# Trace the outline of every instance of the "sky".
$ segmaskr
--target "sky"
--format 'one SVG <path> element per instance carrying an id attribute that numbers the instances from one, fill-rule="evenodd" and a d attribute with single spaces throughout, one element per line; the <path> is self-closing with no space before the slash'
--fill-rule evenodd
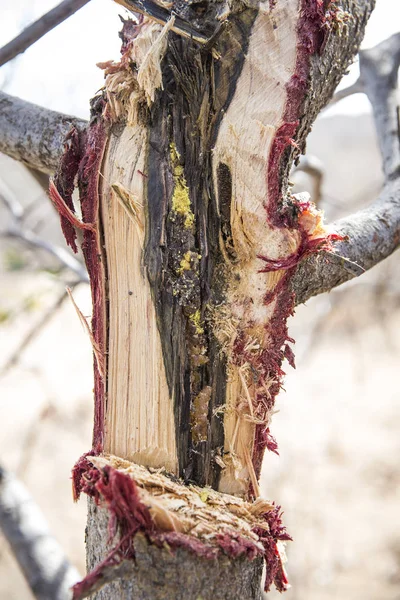
<path id="1" fill-rule="evenodd" d="M 0 69 L 0 88 L 4 91 L 55 110 L 87 118 L 89 110 L 89 100 L 103 84 L 103 72 L 96 67 L 96 63 L 112 59 L 118 59 L 120 44 L 118 33 L 120 26 L 119 14 L 126 16 L 127 12 L 111 0 L 93 0 L 69 19 L 50 32 L 22 55 Z M 14 37 L 27 25 L 58 4 L 58 0 L 0 0 L 0 46 L 4 45 Z M 400 0 L 376 0 L 376 8 L 368 24 L 363 47 L 370 47 L 378 43 L 390 35 L 400 30 Z M 368 100 L 362 95 L 358 94 L 343 101 L 325 113 L 327 116 L 333 112 L 357 113 L 370 110 Z M 349 74 L 342 82 L 341 87 L 347 86 L 357 78 L 357 65 L 353 65 Z"/>

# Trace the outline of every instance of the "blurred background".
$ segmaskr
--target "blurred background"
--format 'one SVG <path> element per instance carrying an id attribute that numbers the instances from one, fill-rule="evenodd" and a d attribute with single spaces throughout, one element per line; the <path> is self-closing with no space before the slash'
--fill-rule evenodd
<path id="1" fill-rule="evenodd" d="M 288 545 L 288 572 L 293 587 L 286 595 L 287 600 L 400 600 L 400 408 L 398 379 L 400 352 L 400 283 L 397 253 L 359 279 L 299 307 L 289 326 L 296 343 L 297 371 L 288 368 L 284 391 L 278 400 L 272 430 L 279 444 L 280 456 L 267 454 L 261 482 L 264 495 L 283 506 L 285 522 L 295 541 Z M 79 263 L 71 263 L 60 229 L 58 218 L 46 196 L 45 183 L 7 157 L 0 155 L 0 196 L 9 200 L 0 204 L 0 462 L 24 482 L 47 517 L 52 530 L 72 562 L 84 573 L 85 500 L 72 503 L 70 469 L 79 456 L 90 448 L 92 421 L 92 347 L 65 292 L 66 285 L 73 287 L 75 300 L 85 315 L 90 316 L 90 293 Z M 94 0 L 42 39 L 25 53 L 0 69 L 1 90 L 59 111 L 87 118 L 90 97 L 102 86 L 103 76 L 95 63 L 118 57 L 121 8 L 109 0 Z M 319 202 L 329 222 L 364 207 L 376 197 L 382 185 L 380 159 L 368 100 L 359 93 L 324 111 L 316 123 L 308 143 L 308 155 L 319 168 L 320 178 L 298 171 L 292 175 L 296 191 L 308 190 Z M 49 0 L 1 0 L 0 47 L 57 3 Z M 27 600 L 33 598 L 4 539 L 0 536 L 0 599 Z M 400 5 L 392 0 L 380 0 L 368 26 L 364 47 L 372 46 L 400 29 Z M 345 87 L 357 79 L 356 62 L 340 87 Z M 279 595 L 272 591 L 267 597 L 275 600 Z"/>

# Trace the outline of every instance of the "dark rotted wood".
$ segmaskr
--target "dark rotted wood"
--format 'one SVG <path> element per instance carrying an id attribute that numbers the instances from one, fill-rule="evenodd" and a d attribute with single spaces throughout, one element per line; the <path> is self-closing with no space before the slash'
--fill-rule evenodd
<path id="1" fill-rule="evenodd" d="M 173 398 L 180 475 L 201 485 L 217 486 L 220 468 L 212 458 L 224 448 L 223 424 L 215 409 L 225 403 L 226 365 L 208 319 L 210 308 L 224 301 L 224 287 L 220 238 L 221 233 L 229 256 L 230 173 L 227 165 L 219 166 L 219 190 L 215 190 L 212 179 L 211 150 L 217 136 L 220 121 L 231 99 L 244 62 L 249 35 L 257 12 L 249 9 L 234 17 L 217 37 L 213 52 L 189 40 L 172 35 L 163 65 L 164 89 L 158 96 L 151 111 L 148 187 L 147 239 L 145 249 L 145 261 L 155 303 L 169 388 Z M 194 442 L 191 433 L 191 407 L 197 395 L 210 388 L 211 395 L 208 410 L 208 440 Z M 194 228 L 185 227 L 185 216 L 173 211 L 172 200 L 176 167 L 183 167 L 183 175 L 189 191 L 190 208 L 194 215 Z M 190 269 L 182 270 L 180 266 L 185 255 L 190 257 Z M 202 334 L 194 325 L 195 315 L 200 316 Z M 221 216 L 217 207 L 217 193 L 220 197 Z M 179 158 L 172 158 L 175 147 Z"/>

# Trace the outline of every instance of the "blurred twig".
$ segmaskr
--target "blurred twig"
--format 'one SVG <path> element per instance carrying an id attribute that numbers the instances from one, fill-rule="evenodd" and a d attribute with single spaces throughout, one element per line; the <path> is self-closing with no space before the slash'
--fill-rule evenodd
<path id="1" fill-rule="evenodd" d="M 355 83 L 343 89 L 337 91 L 332 98 L 327 107 L 329 107 L 350 96 L 359 93 L 366 93 L 364 82 L 360 76 Z"/>
<path id="2" fill-rule="evenodd" d="M 46 404 L 43 406 L 38 415 L 33 418 L 25 435 L 20 446 L 20 450 L 21 450 L 18 464 L 15 470 L 16 475 L 20 478 L 24 478 L 25 474 L 27 473 L 35 455 L 35 447 L 42 434 L 42 424 L 50 417 L 54 416 L 56 413 L 56 407 L 48 400 Z"/>
<path id="3" fill-rule="evenodd" d="M 303 172 L 312 178 L 314 186 L 314 190 L 313 199 L 314 203 L 318 206 L 320 205 L 322 194 L 322 186 L 324 175 L 324 169 L 323 164 L 321 160 L 315 156 L 310 155 L 300 156 L 298 164 L 295 167 L 292 172 L 294 174 L 299 171 Z"/>
<path id="4" fill-rule="evenodd" d="M 71 596 L 70 587 L 80 579 L 80 575 L 67 559 L 62 549 L 50 532 L 44 516 L 23 484 L 0 466 L 0 527 L 9 544 L 34 595 L 37 600 L 69 600 Z"/>
<path id="5" fill-rule="evenodd" d="M 67 290 L 64 289 L 54 302 L 43 314 L 39 321 L 32 326 L 32 327 L 23 338 L 19 344 L 0 371 L 0 377 L 5 375 L 11 367 L 12 367 L 17 363 L 22 353 L 26 348 L 40 332 L 54 314 L 61 306 L 67 296 Z M 74 288 L 78 282 L 70 284 L 70 288 Z"/>
<path id="6" fill-rule="evenodd" d="M 78 277 L 79 282 L 89 282 L 86 268 L 66 250 L 63 248 L 55 245 L 48 241 L 43 239 L 26 226 L 22 225 L 25 213 L 24 209 L 10 189 L 0 179 L 0 199 L 6 207 L 11 215 L 12 221 L 11 225 L 6 229 L 0 232 L 1 237 L 15 238 L 32 247 L 41 249 L 52 255 L 60 262 L 62 266 L 67 267 L 75 273 Z"/>
<path id="7" fill-rule="evenodd" d="M 51 30 L 68 18 L 89 2 L 91 0 L 65 0 L 58 5 L 25 29 L 14 39 L 0 49 L 0 66 L 5 64 L 26 50 Z"/>

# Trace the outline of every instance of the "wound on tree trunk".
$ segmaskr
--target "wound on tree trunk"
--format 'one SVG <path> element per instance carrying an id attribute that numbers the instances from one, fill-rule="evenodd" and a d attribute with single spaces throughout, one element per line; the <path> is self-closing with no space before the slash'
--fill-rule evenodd
<path id="1" fill-rule="evenodd" d="M 354 39 L 360 40 L 364 23 L 353 0 L 344 0 L 342 8 L 323 0 L 290 0 L 229 2 L 174 3 L 171 13 L 157 4 L 140 2 L 140 15 L 123 23 L 121 61 L 99 64 L 105 74 L 105 89 L 92 102 L 92 119 L 85 135 L 71 130 L 50 194 L 59 210 L 67 242 L 76 250 L 76 227 L 83 230 L 83 249 L 90 277 L 93 301 L 92 336 L 95 359 L 95 417 L 92 455 L 113 455 L 151 469 L 163 469 L 183 482 L 235 495 L 249 502 L 259 497 L 258 479 L 265 449 L 277 452 L 277 444 L 270 430 L 270 420 L 282 383 L 284 359 L 294 366 L 294 357 L 286 322 L 295 305 L 290 280 L 300 260 L 310 253 L 329 248 L 338 236 L 324 227 L 322 215 L 306 197 L 291 195 L 288 174 L 294 159 L 303 148 L 312 122 L 328 99 L 356 50 Z M 82 458 L 73 471 L 76 495 L 82 490 L 111 508 L 113 525 L 120 524 L 121 542 L 107 561 L 118 555 L 134 557 L 133 537 L 138 530 L 156 545 L 167 539 L 138 495 L 134 476 L 121 475 L 115 466 Z M 281 590 L 287 585 L 281 574 L 276 580 L 277 542 L 273 522 L 278 513 L 272 508 L 264 514 L 267 527 L 254 528 L 267 565 L 267 588 L 274 578 Z M 72 191 L 77 174 L 83 220 L 74 215 Z M 175 532 L 167 543 L 174 548 L 174 539 L 202 555 L 200 542 L 190 542 Z M 229 554 L 234 547 L 232 534 L 219 549 Z M 137 2 L 123 1 L 124 6 L 135 8 Z"/>

